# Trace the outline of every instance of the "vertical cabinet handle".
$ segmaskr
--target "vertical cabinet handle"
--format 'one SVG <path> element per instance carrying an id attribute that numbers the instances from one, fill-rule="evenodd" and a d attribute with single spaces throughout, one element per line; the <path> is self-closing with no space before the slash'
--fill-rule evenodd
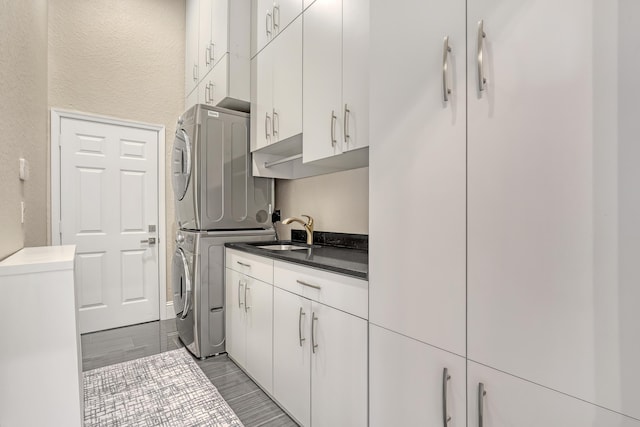
<path id="1" fill-rule="evenodd" d="M 249 289 L 248 285 L 245 285 L 244 290 L 244 307 L 245 313 L 247 312 L 249 308 L 252 308 L 248 305 L 247 296 L 247 292 L 251 289 Z"/>
<path id="2" fill-rule="evenodd" d="M 449 44 L 449 36 L 444 36 L 443 49 L 442 74 L 443 94 L 443 98 L 444 102 L 447 102 L 452 91 L 448 83 L 448 55 L 452 50 Z"/>
<path id="3" fill-rule="evenodd" d="M 278 136 L 279 132 L 279 115 L 274 108 L 272 113 L 273 117 L 273 128 L 272 133 L 274 137 L 274 138 Z"/>
<path id="4" fill-rule="evenodd" d="M 486 37 L 483 27 L 483 20 L 478 21 L 477 40 L 477 62 L 478 84 L 478 88 L 480 92 L 484 91 L 486 88 L 486 79 L 484 75 L 483 55 L 484 41 Z"/>
<path id="5" fill-rule="evenodd" d="M 280 14 L 279 5 L 274 4 L 273 9 L 273 28 L 274 32 L 279 32 L 280 30 Z"/>
<path id="6" fill-rule="evenodd" d="M 213 106 L 214 102 L 214 92 L 215 84 L 211 82 L 209 82 L 209 97 L 210 97 L 209 101 Z"/>
<path id="7" fill-rule="evenodd" d="M 448 368 L 445 367 L 443 370 L 442 387 L 442 400 L 443 422 L 443 427 L 447 427 L 449 422 L 451 418 L 448 414 L 448 403 L 447 399 L 448 391 L 448 381 L 452 378 L 448 373 Z"/>
<path id="8" fill-rule="evenodd" d="M 242 303 L 241 294 L 241 288 L 245 287 L 244 286 L 244 284 L 240 279 L 238 282 L 238 308 L 240 309 L 244 303 Z"/>
<path id="9" fill-rule="evenodd" d="M 486 391 L 483 383 L 479 383 L 478 388 L 478 427 L 483 427 L 484 411 L 484 395 L 485 397 L 487 393 Z"/>
<path id="10" fill-rule="evenodd" d="M 192 74 L 193 80 L 197 82 L 198 76 L 197 64 L 194 64 Z"/>
<path id="11" fill-rule="evenodd" d="M 272 34 L 272 28 L 273 22 L 272 15 L 270 11 L 267 11 L 265 19 L 266 32 L 266 36 L 269 38 Z"/>
<path id="12" fill-rule="evenodd" d="M 210 102 L 211 97 L 210 90 L 210 84 L 208 83 L 205 87 L 205 104 L 209 104 Z"/>
<path id="13" fill-rule="evenodd" d="M 205 50 L 205 62 L 207 66 L 210 65 L 211 55 L 211 51 L 210 53 L 211 47 L 211 45 L 209 45 Z"/>
<path id="14" fill-rule="evenodd" d="M 331 145 L 333 146 L 337 145 L 336 144 L 335 130 L 337 118 L 335 114 L 335 110 L 332 110 L 331 115 Z"/>
<path id="15" fill-rule="evenodd" d="M 301 348 L 303 346 L 303 342 L 307 339 L 302 336 L 302 317 L 306 315 L 305 314 L 302 307 L 300 307 L 299 314 L 299 320 L 298 324 L 299 328 L 299 344 Z"/>
<path id="16" fill-rule="evenodd" d="M 345 104 L 344 109 L 344 139 L 345 143 L 348 143 L 350 138 L 349 131 L 349 123 L 350 109 L 349 109 L 347 104 Z"/>
<path id="17" fill-rule="evenodd" d="M 315 355 L 317 346 L 319 345 L 316 343 L 315 332 L 315 322 L 319 319 L 315 316 L 315 312 L 313 312 L 312 315 L 311 333 L 312 345 L 312 351 Z"/>
<path id="18" fill-rule="evenodd" d="M 213 64 L 214 62 L 215 55 L 214 52 L 215 47 L 215 43 L 211 42 L 210 45 L 209 53 L 210 55 L 209 60 L 210 58 L 210 63 Z"/>
<path id="19" fill-rule="evenodd" d="M 270 131 L 271 125 L 271 118 L 268 113 L 266 113 L 265 118 L 265 138 L 268 144 L 269 142 L 270 144 L 271 134 L 271 129 Z"/>

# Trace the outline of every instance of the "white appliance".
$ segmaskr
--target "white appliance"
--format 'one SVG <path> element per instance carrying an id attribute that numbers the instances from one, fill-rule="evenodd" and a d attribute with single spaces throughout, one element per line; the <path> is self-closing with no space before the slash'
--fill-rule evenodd
<path id="1" fill-rule="evenodd" d="M 271 227 L 271 206 L 273 202 L 273 180 L 266 178 L 254 178 L 251 174 L 249 146 L 249 114 L 205 105 L 195 105 L 184 113 L 179 119 L 173 147 L 171 164 L 173 189 L 176 202 L 176 214 L 179 228 L 185 230 L 202 230 L 263 229 Z"/>

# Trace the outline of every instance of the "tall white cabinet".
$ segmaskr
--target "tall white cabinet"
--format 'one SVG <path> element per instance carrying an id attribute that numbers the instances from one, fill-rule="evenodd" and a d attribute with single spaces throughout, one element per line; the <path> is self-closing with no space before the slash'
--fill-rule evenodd
<path id="1" fill-rule="evenodd" d="M 442 401 L 441 380 L 436 373 L 456 365 L 443 356 L 467 359 L 468 426 L 640 426 L 640 381 L 638 328 L 640 321 L 640 273 L 632 266 L 640 256 L 640 203 L 635 186 L 640 182 L 637 114 L 640 96 L 638 49 L 640 37 L 633 29 L 639 23 L 640 7 L 635 2 L 599 0 L 555 2 L 547 0 L 400 1 L 371 0 L 371 57 L 370 232 L 370 425 L 383 425 L 402 412 L 408 426 L 430 418 L 405 402 L 419 395 Z M 429 402 L 433 418 L 453 417 L 447 425 L 461 425 L 455 391 L 448 396 L 449 410 Z M 392 344 L 398 349 L 396 362 L 414 373 L 390 377 L 385 370 L 396 368 L 382 351 Z M 478 383 L 486 387 L 484 424 L 479 423 Z M 391 255 L 389 247 L 402 248 Z"/>

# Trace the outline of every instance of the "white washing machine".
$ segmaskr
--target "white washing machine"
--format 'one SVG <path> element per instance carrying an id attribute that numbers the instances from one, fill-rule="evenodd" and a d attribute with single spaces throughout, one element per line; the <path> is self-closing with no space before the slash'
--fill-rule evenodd
<path id="1" fill-rule="evenodd" d="M 224 273 L 224 243 L 229 242 L 252 241 L 270 241 L 275 239 L 274 230 L 268 230 L 251 230 L 204 232 L 179 230 L 176 237 L 176 250 L 173 257 L 172 274 L 173 299 L 179 336 L 184 345 L 199 359 L 225 352 Z"/>
<path id="2" fill-rule="evenodd" d="M 198 230 L 263 229 L 271 227 L 270 218 L 274 187 L 273 179 L 252 176 L 249 146 L 249 114 L 205 105 L 195 105 L 184 113 L 178 121 L 172 152 L 171 168 L 172 172 L 172 185 L 176 202 L 176 217 L 179 229 Z"/>

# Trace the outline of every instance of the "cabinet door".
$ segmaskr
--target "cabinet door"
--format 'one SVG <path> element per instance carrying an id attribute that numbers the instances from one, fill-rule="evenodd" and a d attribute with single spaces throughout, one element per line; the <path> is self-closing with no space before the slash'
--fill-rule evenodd
<path id="1" fill-rule="evenodd" d="M 198 103 L 198 99 L 199 93 L 198 89 L 194 89 L 185 99 L 185 110 L 186 110 L 195 105 Z"/>
<path id="2" fill-rule="evenodd" d="M 213 68 L 212 53 L 212 12 L 213 0 L 199 0 L 199 29 L 198 52 L 198 61 L 200 73 L 200 80 Z"/>
<path id="3" fill-rule="evenodd" d="M 310 336 L 311 314 L 311 301 L 281 289 L 274 287 L 274 313 L 273 348 L 274 352 L 273 361 L 273 394 L 277 401 L 300 423 L 304 426 L 310 426 L 310 386 L 311 340 Z"/>
<path id="4" fill-rule="evenodd" d="M 466 356 L 465 289 L 466 238 L 465 233 L 465 167 L 465 71 L 464 67 L 465 37 L 465 0 L 403 0 L 398 2 L 371 0 L 371 62 L 370 121 L 371 127 L 369 152 L 370 188 L 370 233 L 376 238 L 371 241 L 369 256 L 370 321 L 381 326 L 462 356 Z M 448 83 L 452 91 L 447 102 L 443 102 L 443 39 L 449 37 Z"/>
<path id="5" fill-rule="evenodd" d="M 246 363 L 245 367 L 247 371 L 268 393 L 272 393 L 273 368 L 272 364 L 273 346 L 272 336 L 273 330 L 273 286 L 249 277 L 247 277 L 245 306 L 246 304 Z"/>
<path id="6" fill-rule="evenodd" d="M 311 343 L 316 345 L 311 358 L 311 373 L 312 419 L 311 423 L 314 427 L 343 426 L 357 427 L 367 425 L 367 322 L 360 318 L 312 301 Z"/>
<path id="7" fill-rule="evenodd" d="M 273 4 L 273 0 L 255 0 L 256 7 L 254 12 L 255 14 L 254 18 L 256 27 L 255 31 L 256 49 L 255 53 L 260 52 L 271 40 L 273 36 L 273 13 L 272 8 Z"/>
<path id="8" fill-rule="evenodd" d="M 270 144 L 272 142 L 273 112 L 273 46 L 268 46 L 255 57 L 252 61 L 255 71 L 255 87 L 252 89 L 253 95 L 251 111 L 251 115 L 255 122 L 252 127 L 252 133 L 255 139 L 255 145 L 253 149 L 258 149 Z"/>
<path id="9" fill-rule="evenodd" d="M 571 0 L 559 3 L 549 0 L 481 0 L 468 3 L 469 88 L 468 108 L 468 355 L 472 360 L 599 405 L 640 419 L 640 369 L 637 362 L 640 358 L 636 324 L 640 324 L 640 270 L 630 267 L 640 252 L 637 190 L 639 153 L 637 149 L 637 112 L 640 107 L 636 80 L 640 61 L 629 53 L 637 49 L 640 38 L 631 28 L 639 23 L 640 9 L 638 3 Z M 478 22 L 482 20 L 485 34 L 483 60 L 486 89 L 479 93 L 477 56 Z"/>
<path id="10" fill-rule="evenodd" d="M 364 147 L 369 145 L 369 25 L 369 0 L 343 0 L 342 5 L 343 16 L 342 21 L 342 103 L 343 139 L 342 152 Z"/>
<path id="11" fill-rule="evenodd" d="M 226 267 L 225 274 L 225 301 L 226 345 L 226 350 L 229 355 L 242 366 L 246 366 L 246 362 L 245 357 L 246 353 L 245 312 L 244 304 L 246 281 L 247 277 Z"/>
<path id="12" fill-rule="evenodd" d="M 228 36 L 230 24 L 235 24 L 229 22 L 230 17 L 229 12 L 229 0 L 212 0 L 212 17 L 211 19 L 212 33 L 211 37 L 212 41 L 212 50 L 211 54 L 213 66 L 217 65 L 222 58 L 229 50 L 229 40 Z"/>
<path id="13" fill-rule="evenodd" d="M 302 133 L 302 18 L 300 17 L 293 22 L 287 29 L 282 32 L 272 44 L 273 54 L 273 114 L 273 130 L 274 142 Z"/>
<path id="14" fill-rule="evenodd" d="M 302 13 L 302 0 L 273 0 L 273 17 L 274 37 L 284 30 L 296 18 Z"/>
<path id="15" fill-rule="evenodd" d="M 446 427 L 466 427 L 466 359 L 371 324 L 370 324 L 369 345 L 369 368 L 370 418 L 369 423 L 370 427 L 405 426 L 443 426 L 444 369 L 447 369 L 446 391 L 447 417 L 451 417 Z"/>
<path id="16" fill-rule="evenodd" d="M 342 87 L 342 0 L 318 0 L 304 12 L 303 43 L 303 161 L 308 162 L 329 157 L 342 152 L 342 128 L 343 124 Z"/>
<path id="17" fill-rule="evenodd" d="M 199 0 L 186 0 L 186 28 L 185 51 L 185 95 L 189 95 L 196 87 L 198 80 L 198 61 L 199 57 L 198 53 L 199 25 Z"/>
<path id="18" fill-rule="evenodd" d="M 213 105 L 217 105 L 228 96 L 228 87 L 229 89 L 228 81 L 229 71 L 228 64 L 229 58 L 226 53 L 221 60 L 216 65 L 211 72 L 211 77 L 212 85 L 210 94 Z"/>
<path id="19" fill-rule="evenodd" d="M 479 406 L 478 401 L 479 383 L 483 383 L 486 393 L 483 400 L 483 427 L 612 427 L 640 427 L 640 421 L 619 414 L 552 390 L 469 361 L 468 368 L 468 427 L 479 427 Z"/>

